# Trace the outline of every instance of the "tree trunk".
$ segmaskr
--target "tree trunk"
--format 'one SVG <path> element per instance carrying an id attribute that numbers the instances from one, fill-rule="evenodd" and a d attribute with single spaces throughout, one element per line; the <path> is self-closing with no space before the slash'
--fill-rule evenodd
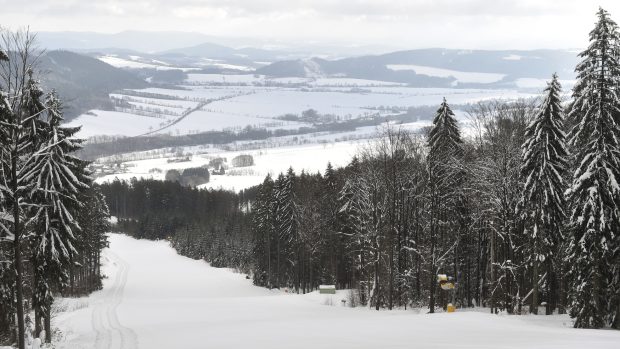
<path id="1" fill-rule="evenodd" d="M 12 163 L 12 174 L 13 209 L 14 231 L 14 251 L 16 278 L 16 308 L 18 335 L 18 349 L 25 349 L 25 335 L 24 312 L 23 283 L 23 271 L 21 247 L 21 225 L 19 211 L 19 205 L 17 175 L 17 149 L 13 150 Z"/>
<path id="2" fill-rule="evenodd" d="M 532 300 L 530 309 L 530 313 L 538 315 L 539 295 L 539 279 L 538 264 L 539 264 L 537 259 L 535 259 L 534 262 L 532 274 L 533 291 L 532 296 Z"/>
<path id="3" fill-rule="evenodd" d="M 45 342 L 47 343 L 51 343 L 52 338 L 51 325 L 51 304 L 49 304 L 47 309 L 47 313 L 45 315 L 44 319 L 45 325 L 44 323 L 45 329 Z"/>
<path id="4" fill-rule="evenodd" d="M 42 329 L 41 326 L 41 320 L 42 320 L 41 316 L 41 312 L 35 307 L 34 311 L 35 315 L 35 338 L 39 338 L 41 334 Z"/>

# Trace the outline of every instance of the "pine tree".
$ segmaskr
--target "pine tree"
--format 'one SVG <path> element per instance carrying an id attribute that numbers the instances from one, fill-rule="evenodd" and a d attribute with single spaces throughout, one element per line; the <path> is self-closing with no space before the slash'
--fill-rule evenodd
<path id="1" fill-rule="evenodd" d="M 76 233 L 76 238 L 74 244 L 75 249 L 81 254 L 77 255 L 73 254 L 70 259 L 69 271 L 69 286 L 71 295 L 75 295 L 75 273 L 81 269 L 87 274 L 86 281 L 86 285 L 79 285 L 88 292 L 90 292 L 101 288 L 100 256 L 101 250 L 108 245 L 106 233 L 110 231 L 109 210 L 104 197 L 96 186 L 80 193 L 79 200 L 82 204 L 76 216 L 80 229 Z"/>
<path id="2" fill-rule="evenodd" d="M 14 302 L 16 281 L 14 270 L 15 269 L 12 246 L 9 248 L 8 244 L 4 243 L 0 243 L 0 330 L 9 327 L 14 320 L 17 310 Z M 11 241 L 13 237 L 12 224 L 12 212 L 8 210 L 10 199 L 7 195 L 8 191 L 2 188 L 0 191 L 0 242 Z M 12 111 L 9 104 L 6 93 L 0 90 L 0 121 L 10 120 Z M 5 160 L 8 155 L 3 148 L 0 152 L 0 186 L 5 186 L 9 184 L 5 180 L 9 175 Z M 0 131 L 6 131 L 1 125 Z M 0 50 L 0 58 L 4 54 Z M 2 132 L 1 137 L 7 134 Z M 2 143 L 3 147 L 7 143 Z"/>
<path id="3" fill-rule="evenodd" d="M 343 187 L 340 192 L 339 199 L 340 208 L 339 213 L 343 218 L 345 229 L 343 233 L 347 237 L 349 242 L 348 246 L 349 250 L 355 252 L 354 263 L 358 285 L 358 294 L 362 305 L 368 303 L 369 307 L 373 306 L 372 302 L 373 294 L 376 293 L 376 282 L 370 290 L 370 274 L 366 268 L 376 259 L 377 251 L 373 249 L 373 212 L 371 194 L 371 190 L 365 178 L 357 170 L 358 166 L 357 161 L 354 157 L 353 172 L 345 182 Z"/>
<path id="4" fill-rule="evenodd" d="M 522 148 L 523 158 L 521 173 L 524 183 L 520 205 L 523 209 L 521 213 L 526 223 L 529 245 L 526 260 L 532 267 L 532 303 L 531 312 L 537 314 L 539 299 L 540 265 L 544 263 L 545 267 L 545 274 L 549 280 L 553 271 L 552 259 L 560 252 L 558 248 L 561 242 L 561 228 L 565 214 L 565 201 L 564 197 L 565 185 L 563 177 L 567 169 L 567 159 L 568 153 L 565 146 L 566 135 L 563 131 L 564 118 L 560 94 L 562 89 L 555 74 L 545 90 L 545 97 L 536 116 L 525 130 L 525 142 Z M 548 298 L 547 305 L 552 304 Z M 552 310 L 548 308 L 547 314 Z"/>
<path id="5" fill-rule="evenodd" d="M 444 99 L 436 114 L 428 138 L 429 153 L 427 158 L 428 174 L 428 199 L 430 203 L 429 233 L 430 245 L 429 286 L 430 291 L 429 306 L 430 312 L 434 313 L 435 303 L 436 273 L 442 269 L 446 259 L 447 252 L 453 249 L 458 240 L 458 236 L 449 236 L 445 241 L 439 240 L 446 232 L 458 230 L 454 223 L 459 220 L 454 214 L 458 211 L 459 201 L 459 189 L 463 176 L 461 165 L 461 159 L 463 152 L 463 144 L 454 114 Z"/>
<path id="6" fill-rule="evenodd" d="M 253 250 L 255 267 L 254 280 L 254 284 L 261 286 L 265 286 L 271 289 L 273 284 L 272 275 L 273 271 L 272 258 L 273 253 L 272 248 L 275 235 L 274 184 L 270 175 L 268 175 L 263 182 L 255 199 L 253 205 L 253 220 L 254 246 Z"/>
<path id="7" fill-rule="evenodd" d="M 320 228 L 324 235 L 324 239 L 322 248 L 326 254 L 326 262 L 328 265 L 325 269 L 327 273 L 325 278 L 329 284 L 338 284 L 338 267 L 339 261 L 343 256 L 338 256 L 338 250 L 341 249 L 341 240 L 338 234 L 338 222 L 337 218 L 339 209 L 338 200 L 338 190 L 337 176 L 331 163 L 328 163 L 322 183 L 321 206 L 321 226 Z"/>
<path id="8" fill-rule="evenodd" d="M 279 245 L 278 252 L 281 260 L 278 264 L 282 269 L 282 262 L 287 262 L 285 266 L 287 284 L 291 286 L 292 280 L 291 270 L 295 263 L 296 255 L 299 241 L 298 216 L 298 212 L 297 201 L 294 190 L 296 176 L 292 168 L 289 168 L 286 175 L 279 178 L 279 185 L 276 186 L 275 197 L 277 203 L 276 210 L 276 230 L 278 237 Z"/>
<path id="9" fill-rule="evenodd" d="M 572 286 L 571 291 L 571 316 L 575 318 L 575 327 L 586 328 L 600 328 L 611 322 L 612 316 L 618 312 L 610 307 L 618 298 L 617 285 L 613 285 L 613 272 L 618 273 L 617 264 L 613 262 L 614 244 L 620 232 L 620 144 L 620 130 L 619 126 L 620 102 L 618 91 L 620 84 L 620 39 L 617 26 L 605 10 L 599 9 L 598 22 L 590 34 L 590 46 L 579 55 L 584 59 L 576 66 L 577 80 L 573 93 L 574 101 L 569 115 L 576 123 L 570 135 L 575 152 L 577 167 L 567 196 L 571 204 L 571 235 L 569 260 L 571 267 Z"/>
<path id="10" fill-rule="evenodd" d="M 13 244 L 13 266 L 15 270 L 15 301 L 16 319 L 18 331 L 18 348 L 25 348 L 24 299 L 24 269 L 23 265 L 25 245 L 28 236 L 26 224 L 31 216 L 30 211 L 37 206 L 30 202 L 30 193 L 36 183 L 32 182 L 27 174 L 36 163 L 30 159 L 37 148 L 38 142 L 37 138 L 41 131 L 40 115 L 44 108 L 38 99 L 41 95 L 37 85 L 32 77 L 31 63 L 28 57 L 30 52 L 27 45 L 32 38 L 24 38 L 26 47 L 20 54 L 23 60 L 12 73 L 11 78 L 18 78 L 24 84 L 10 85 L 10 105 L 3 103 L 0 107 L 0 158 L 3 176 L 0 180 L 0 187 L 4 201 L 4 208 L 10 224 L 5 225 L 7 237 Z"/>
<path id="11" fill-rule="evenodd" d="M 88 188 L 87 179 L 82 172 L 82 161 L 69 154 L 80 148 L 80 141 L 72 138 L 78 129 L 61 127 L 62 117 L 62 106 L 54 91 L 48 95 L 44 108 L 48 118 L 44 122 L 42 114 L 38 119 L 41 127 L 37 136 L 39 148 L 27 162 L 28 171 L 25 175 L 26 181 L 37 184 L 31 189 L 31 202 L 36 204 L 36 211 L 33 215 L 38 223 L 31 240 L 33 255 L 32 259 L 36 285 L 33 294 L 33 304 L 38 318 L 42 316 L 45 320 L 46 334 L 46 343 L 51 341 L 50 322 L 50 310 L 53 299 L 50 289 L 52 282 L 67 282 L 70 257 L 77 252 L 73 245 L 79 227 L 74 217 L 80 205 L 78 197 L 81 191 Z M 34 112 L 43 106 L 33 100 Z M 31 90 L 40 91 L 36 83 L 32 83 Z M 37 92 L 30 95 L 40 97 L 41 93 Z M 38 331 L 39 322 L 35 324 Z"/>

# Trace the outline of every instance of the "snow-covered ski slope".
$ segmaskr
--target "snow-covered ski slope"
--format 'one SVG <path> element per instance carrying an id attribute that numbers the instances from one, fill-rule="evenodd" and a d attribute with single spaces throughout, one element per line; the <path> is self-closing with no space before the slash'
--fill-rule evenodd
<path id="1" fill-rule="evenodd" d="M 347 297 L 345 292 L 333 296 L 288 294 L 253 286 L 244 276 L 225 269 L 212 268 L 205 263 L 180 256 L 165 242 L 151 242 L 113 234 L 110 248 L 104 251 L 104 269 L 108 278 L 104 280 L 104 289 L 87 298 L 61 301 L 60 308 L 65 309 L 54 317 L 54 325 L 64 333 L 55 348 L 176 349 L 309 348 L 373 348 L 542 348 L 575 349 L 579 348 L 618 349 L 620 342 L 620 331 L 573 329 L 567 316 L 512 316 L 492 315 L 482 311 L 460 311 L 455 313 L 425 314 L 415 310 L 376 311 L 341 306 L 340 300 Z"/>

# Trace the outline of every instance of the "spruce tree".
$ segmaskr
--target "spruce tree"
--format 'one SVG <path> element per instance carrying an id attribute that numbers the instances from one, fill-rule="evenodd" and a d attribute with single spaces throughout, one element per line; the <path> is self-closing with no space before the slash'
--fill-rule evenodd
<path id="1" fill-rule="evenodd" d="M 13 86 L 6 100 L 11 102 L 0 105 L 0 165 L 2 169 L 2 176 L 0 184 L 8 224 L 5 224 L 5 233 L 13 245 L 13 264 L 15 275 L 15 301 L 16 320 L 18 331 L 18 348 L 25 349 L 25 343 L 24 278 L 24 258 L 28 233 L 26 225 L 32 217 L 32 210 L 38 206 L 30 201 L 30 192 L 37 184 L 31 180 L 29 173 L 36 163 L 32 158 L 39 144 L 42 123 L 39 119 L 44 108 L 39 99 L 42 94 L 32 76 L 31 62 L 17 67 L 12 76 L 23 80 L 23 85 Z M 21 53 L 24 57 L 28 56 L 29 51 L 25 49 Z M 23 40 L 31 40 L 30 37 Z"/>
<path id="2" fill-rule="evenodd" d="M 343 221 L 344 230 L 343 233 L 348 239 L 348 249 L 354 252 L 354 267 L 356 271 L 358 282 L 358 293 L 361 304 L 372 307 L 372 294 L 375 288 L 370 289 L 371 284 L 370 275 L 367 268 L 375 258 L 377 251 L 372 249 L 373 236 L 372 235 L 373 226 L 372 191 L 369 187 L 368 183 L 358 170 L 360 166 L 355 157 L 350 167 L 351 171 L 349 176 L 346 180 L 339 194 L 339 200 L 340 208 L 339 213 Z"/>
<path id="3" fill-rule="evenodd" d="M 12 249 L 7 246 L 8 244 L 0 243 L 0 329 L 8 327 L 13 322 L 16 314 L 16 307 L 14 301 L 16 276 L 14 270 L 14 259 L 12 255 Z M 12 227 L 11 212 L 7 209 L 9 204 L 10 199 L 6 190 L 0 190 L 0 241 L 11 241 L 13 236 Z M 9 104 L 6 93 L 0 90 L 0 121 L 10 120 L 12 111 Z M 4 186 L 8 184 L 5 179 L 10 175 L 7 171 L 9 169 L 5 165 L 5 158 L 9 155 L 4 149 L 0 149 L 0 185 Z M 0 125 L 1 136 L 5 136 L 6 129 Z M 0 50 L 0 60 L 4 53 Z M 6 145 L 3 141 L 2 146 Z"/>
<path id="4" fill-rule="evenodd" d="M 612 261 L 620 228 L 620 145 L 619 110 L 620 104 L 618 90 L 620 79 L 619 48 L 620 40 L 617 26 L 605 10 L 599 8 L 597 24 L 590 34 L 590 46 L 580 54 L 582 61 L 576 66 L 577 80 L 573 93 L 574 100 L 569 116 L 576 124 L 570 133 L 570 142 L 574 149 L 577 167 L 574 173 L 572 184 L 566 194 L 571 204 L 571 236 L 568 260 L 571 266 L 571 315 L 575 320 L 575 328 L 600 328 L 610 323 L 617 309 L 611 309 L 612 304 L 617 304 L 618 294 L 618 285 L 613 285 L 614 275 L 618 273 L 617 262 Z"/>
<path id="5" fill-rule="evenodd" d="M 274 183 L 270 175 L 267 175 L 258 192 L 253 204 L 253 213 L 252 226 L 254 238 L 254 246 L 253 250 L 255 267 L 254 278 L 254 284 L 261 286 L 265 286 L 271 289 L 273 285 L 272 275 L 273 271 L 272 260 L 272 249 L 275 233 L 274 190 Z"/>
<path id="6" fill-rule="evenodd" d="M 460 186 L 463 176 L 461 165 L 461 159 L 463 152 L 463 143 L 454 113 L 444 99 L 435 116 L 428 138 L 429 152 L 427 158 L 428 183 L 429 217 L 430 262 L 429 269 L 429 287 L 430 291 L 429 304 L 430 313 L 434 313 L 435 304 L 436 272 L 441 270 L 445 261 L 446 253 L 454 244 L 453 240 L 457 240 L 458 236 L 451 235 L 444 241 L 440 240 L 448 231 L 458 231 L 455 223 L 460 220 L 456 215 L 459 210 Z"/>
<path id="7" fill-rule="evenodd" d="M 296 176 L 292 168 L 289 168 L 286 175 L 279 178 L 280 185 L 276 186 L 275 197 L 277 203 L 276 220 L 276 229 L 278 237 L 279 245 L 278 251 L 281 259 L 278 266 L 282 268 L 281 262 L 287 262 L 286 268 L 286 280 L 289 286 L 291 283 L 291 275 L 290 270 L 291 265 L 295 259 L 295 255 L 299 241 L 298 216 L 298 212 L 297 201 L 294 190 Z"/>
<path id="8" fill-rule="evenodd" d="M 531 267 L 533 292 L 531 312 L 537 314 L 539 299 L 539 287 L 540 277 L 543 272 L 540 268 L 541 264 L 545 266 L 544 270 L 549 280 L 553 271 L 552 259 L 560 252 L 558 248 L 561 242 L 561 228 L 565 214 L 565 205 L 564 192 L 566 188 L 563 177 L 567 169 L 567 158 L 568 154 L 565 144 L 566 135 L 563 131 L 564 123 L 564 117 L 561 102 L 561 87 L 558 81 L 557 75 L 554 74 L 545 91 L 545 97 L 536 115 L 525 131 L 525 142 L 522 147 L 523 161 L 520 172 L 524 182 L 520 205 L 526 226 L 529 244 L 526 254 L 526 261 Z M 548 298 L 547 305 L 552 304 Z M 547 314 L 552 310 L 548 308 Z"/>
<path id="9" fill-rule="evenodd" d="M 35 183 L 31 190 L 30 199 L 36 211 L 33 215 L 38 223 L 31 240 L 33 256 L 32 260 L 36 286 L 33 293 L 33 303 L 37 317 L 45 318 L 46 342 L 51 342 L 50 311 L 53 300 L 50 289 L 52 283 L 66 284 L 71 256 L 78 252 L 74 247 L 75 233 L 80 229 L 74 217 L 80 207 L 79 194 L 88 188 L 87 177 L 82 173 L 83 165 L 82 161 L 69 154 L 80 148 L 80 141 L 72 138 L 78 129 L 61 127 L 62 118 L 62 106 L 54 91 L 48 95 L 45 105 L 46 121 L 42 114 L 38 119 L 41 127 L 37 136 L 39 148 L 27 162 L 28 171 L 25 177 L 28 182 Z M 39 321 L 35 323 L 38 331 Z M 33 106 L 39 104 L 32 101 Z"/>

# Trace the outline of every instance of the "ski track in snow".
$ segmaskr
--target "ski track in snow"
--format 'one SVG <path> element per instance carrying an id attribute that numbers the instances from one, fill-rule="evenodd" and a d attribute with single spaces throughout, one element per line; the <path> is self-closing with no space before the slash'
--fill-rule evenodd
<path id="1" fill-rule="evenodd" d="M 340 304 L 341 300 L 347 298 L 348 291 L 340 290 L 334 295 L 321 295 L 316 291 L 303 296 L 256 287 L 245 276 L 227 269 L 213 268 L 206 263 L 180 256 L 166 241 L 137 240 L 123 235 L 110 234 L 110 247 L 104 250 L 103 272 L 110 277 L 104 281 L 104 288 L 85 299 L 65 300 L 71 307 L 58 315 L 53 325 L 64 333 L 65 337 L 56 343 L 56 348 L 69 349 L 162 349 L 318 349 L 372 349 L 383 348 L 398 349 L 415 348 L 432 349 L 459 348 L 492 349 L 617 349 L 620 342 L 620 331 L 576 330 L 567 315 L 541 316 L 520 316 L 492 315 L 485 309 L 460 310 L 455 313 L 425 314 L 426 309 L 383 311 L 377 312 L 362 308 L 351 309 Z M 81 307 L 84 301 L 90 306 Z"/>
<path id="2" fill-rule="evenodd" d="M 114 283 L 108 287 L 99 303 L 94 307 L 92 315 L 92 322 L 93 328 L 96 333 L 95 349 L 134 349 L 138 348 L 138 343 L 137 336 L 133 330 L 122 325 L 118 318 L 117 309 L 122 300 L 123 292 L 126 285 L 129 271 L 129 265 L 124 260 L 114 253 L 108 250 L 106 255 L 118 268 L 115 278 Z"/>

